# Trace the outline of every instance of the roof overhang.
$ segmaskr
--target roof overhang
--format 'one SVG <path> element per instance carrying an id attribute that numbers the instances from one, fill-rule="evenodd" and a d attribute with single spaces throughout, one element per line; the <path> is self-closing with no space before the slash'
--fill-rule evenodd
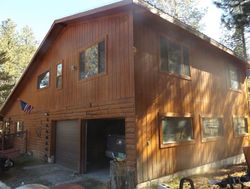
<path id="1" fill-rule="evenodd" d="M 176 18 L 173 17 L 159 9 L 158 9 L 142 0 L 133 0 L 133 3 L 145 10 L 150 12 L 151 14 L 156 16 L 162 19 L 163 20 L 173 24 L 178 27 L 190 33 L 196 37 L 200 39 L 214 47 L 220 50 L 236 59 L 247 68 L 250 69 L 250 61 L 247 61 L 240 57 L 236 54 L 230 49 L 213 39 L 195 29 L 189 25 L 186 24 Z"/>

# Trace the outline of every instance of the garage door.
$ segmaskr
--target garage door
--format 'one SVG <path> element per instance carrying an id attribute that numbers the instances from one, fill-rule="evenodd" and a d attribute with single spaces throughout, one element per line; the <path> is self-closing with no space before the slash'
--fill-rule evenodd
<path id="1" fill-rule="evenodd" d="M 66 121 L 58 121 L 56 127 L 56 163 L 60 164 L 64 166 L 78 171 L 79 169 L 80 155 L 80 129 L 79 122 L 76 120 L 70 120 Z"/>

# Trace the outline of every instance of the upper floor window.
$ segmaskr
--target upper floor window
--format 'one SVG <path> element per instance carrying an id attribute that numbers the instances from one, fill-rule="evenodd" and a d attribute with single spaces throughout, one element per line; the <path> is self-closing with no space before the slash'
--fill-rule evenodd
<path id="1" fill-rule="evenodd" d="M 223 128 L 222 117 L 203 117 L 201 118 L 202 126 L 202 138 L 204 139 L 208 139 L 215 138 L 223 136 Z"/>
<path id="2" fill-rule="evenodd" d="M 248 133 L 248 129 L 247 118 L 243 117 L 233 117 L 233 122 L 234 130 L 237 136 L 238 135 L 244 135 Z"/>
<path id="3" fill-rule="evenodd" d="M 171 73 L 173 73 L 179 75 L 190 76 L 189 54 L 189 52 L 188 48 L 185 47 L 178 44 L 174 42 L 168 41 L 166 38 L 162 37 L 160 39 L 160 58 L 161 62 L 160 63 L 160 67 L 161 71 L 165 71 Z"/>
<path id="4" fill-rule="evenodd" d="M 62 63 L 58 63 L 60 64 L 57 64 L 56 69 L 56 87 L 57 89 L 61 89 L 62 87 L 62 71 L 63 67 Z"/>
<path id="5" fill-rule="evenodd" d="M 80 79 L 82 79 L 90 77 L 105 72 L 105 39 L 97 44 L 94 45 L 88 48 L 82 52 L 80 54 Z"/>
<path id="6" fill-rule="evenodd" d="M 234 66 L 231 65 L 229 69 L 230 84 L 230 88 L 234 90 L 240 90 L 240 73 L 238 69 Z"/>
<path id="7" fill-rule="evenodd" d="M 37 87 L 38 89 L 42 89 L 48 87 L 49 85 L 50 72 L 48 71 L 45 72 L 38 76 Z"/>
<path id="8" fill-rule="evenodd" d="M 193 133 L 192 118 L 190 117 L 163 117 L 161 120 L 161 142 L 164 146 L 164 144 L 180 142 L 186 141 L 190 141 L 194 139 Z"/>

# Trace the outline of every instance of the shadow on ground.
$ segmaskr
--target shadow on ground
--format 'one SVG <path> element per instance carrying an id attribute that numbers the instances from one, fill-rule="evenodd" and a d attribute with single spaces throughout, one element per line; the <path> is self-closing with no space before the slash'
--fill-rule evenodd
<path id="1" fill-rule="evenodd" d="M 0 180 L 10 187 L 14 188 L 24 184 L 34 184 L 32 183 L 40 184 L 48 186 L 52 186 L 63 183 L 75 183 L 79 184 L 83 186 L 87 189 L 107 189 L 109 182 L 109 174 L 108 170 L 101 170 L 97 172 L 81 175 L 76 173 L 72 170 L 56 164 L 50 164 L 34 159 L 29 156 L 22 156 L 15 161 L 15 167 L 6 172 L 0 173 Z"/>
<path id="2" fill-rule="evenodd" d="M 193 181 L 194 183 L 195 189 L 220 189 L 220 187 L 216 185 L 209 184 L 210 182 L 208 181 L 220 181 L 228 177 L 228 175 L 236 177 L 240 177 L 247 174 L 247 168 L 246 164 L 238 164 L 236 165 L 231 165 L 226 167 L 214 169 L 212 169 L 208 172 L 204 174 L 189 176 Z M 179 189 L 180 178 L 175 178 L 175 179 L 165 182 L 171 189 Z M 250 188 L 250 183 L 245 181 L 244 186 L 245 189 Z M 241 185 L 239 184 L 235 184 L 234 187 L 234 189 L 241 189 Z M 188 189 L 191 187 L 188 185 L 183 187 L 186 189 Z"/>

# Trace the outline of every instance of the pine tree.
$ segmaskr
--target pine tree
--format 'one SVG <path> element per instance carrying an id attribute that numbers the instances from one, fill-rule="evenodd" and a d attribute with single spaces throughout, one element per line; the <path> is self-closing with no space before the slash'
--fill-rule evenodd
<path id="1" fill-rule="evenodd" d="M 28 64 L 35 51 L 37 47 L 37 43 L 34 37 L 32 30 L 28 26 L 22 28 L 20 32 L 17 31 L 16 24 L 12 20 L 8 19 L 3 21 L 0 27 L 0 48 L 1 56 L 0 71 L 1 69 L 0 76 L 0 106 L 6 98 L 10 92 L 12 88 L 19 78 Z"/>
<path id="2" fill-rule="evenodd" d="M 14 84 L 12 80 L 12 78 L 7 72 L 2 69 L 0 69 L 0 107 L 3 102 L 4 102 L 12 88 L 13 88 Z M 6 54 L 5 52 L 0 52 L 0 67 L 4 66 L 4 63 L 5 65 L 7 61 Z"/>
<path id="3" fill-rule="evenodd" d="M 240 56 L 245 59 L 247 59 L 246 42 L 246 33 L 250 31 L 250 1 L 248 0 L 216 0 L 214 3 L 220 8 L 223 10 L 223 14 L 221 18 L 222 23 L 230 30 L 235 32 L 232 36 L 232 40 L 234 40 L 235 46 L 233 50 Z"/>
<path id="4" fill-rule="evenodd" d="M 8 60 L 4 66 L 2 68 L 12 76 L 14 80 L 18 79 L 29 62 L 37 47 L 37 43 L 34 37 L 32 30 L 28 27 L 27 26 L 21 29 L 21 32 L 17 32 L 16 25 L 12 20 L 8 19 L 4 21 L 3 21 L 1 26 L 0 27 L 0 51 L 2 51 L 6 52 L 6 57 L 7 55 Z"/>
<path id="5" fill-rule="evenodd" d="M 145 1 L 162 10 L 172 16 L 191 26 L 196 29 L 202 29 L 203 26 L 201 22 L 200 22 L 202 18 L 205 14 L 206 12 L 206 8 L 202 8 L 197 6 L 199 4 L 199 0 L 145 0 Z"/>

